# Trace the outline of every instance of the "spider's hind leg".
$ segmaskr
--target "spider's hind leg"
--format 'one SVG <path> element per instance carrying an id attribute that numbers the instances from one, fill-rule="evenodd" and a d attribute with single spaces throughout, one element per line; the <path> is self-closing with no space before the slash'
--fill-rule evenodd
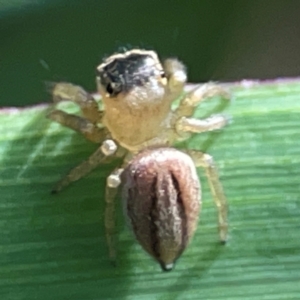
<path id="1" fill-rule="evenodd" d="M 218 214 L 218 219 L 219 235 L 221 243 L 226 243 L 227 239 L 228 231 L 228 223 L 227 219 L 228 209 L 226 197 L 224 193 L 222 185 L 220 181 L 218 171 L 213 159 L 210 155 L 197 150 L 186 150 L 185 152 L 190 155 L 194 162 L 197 167 L 204 167 L 208 181 Z"/>

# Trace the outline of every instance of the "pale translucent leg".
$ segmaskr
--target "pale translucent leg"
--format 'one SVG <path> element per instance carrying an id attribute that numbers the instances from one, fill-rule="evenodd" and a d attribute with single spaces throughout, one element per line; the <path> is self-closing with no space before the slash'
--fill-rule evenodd
<path id="1" fill-rule="evenodd" d="M 54 103 L 61 101 L 70 101 L 75 103 L 80 106 L 83 115 L 93 123 L 99 122 L 101 119 L 101 112 L 99 112 L 98 104 L 92 96 L 81 87 L 74 85 L 70 83 L 58 83 L 54 85 L 52 91 L 53 99 Z"/>
<path id="2" fill-rule="evenodd" d="M 223 128 L 228 122 L 228 118 L 223 115 L 215 115 L 205 119 L 201 119 L 191 118 L 181 117 L 176 123 L 176 130 L 179 134 L 182 132 L 186 132 L 201 133 L 203 132 L 215 130 Z"/>
<path id="3" fill-rule="evenodd" d="M 195 163 L 196 166 L 203 167 L 205 170 L 208 181 L 214 200 L 217 209 L 218 215 L 218 220 L 219 234 L 221 242 L 224 243 L 227 241 L 228 227 L 227 215 L 228 211 L 227 201 L 225 196 L 221 182 L 220 183 L 218 172 L 214 162 L 212 156 L 202 152 L 195 150 L 186 150 L 186 153 L 189 154 Z"/>
<path id="4" fill-rule="evenodd" d="M 50 112 L 47 117 L 52 120 L 59 123 L 64 126 L 68 127 L 80 133 L 87 139 L 95 143 L 101 143 L 106 137 L 106 133 L 104 129 L 99 128 L 87 119 L 81 117 L 73 114 L 69 114 L 63 111 L 59 110 L 55 110 L 51 112 Z"/>
<path id="5" fill-rule="evenodd" d="M 112 140 L 106 140 L 89 158 L 81 163 L 70 171 L 67 176 L 58 182 L 52 191 L 52 193 L 56 193 L 60 191 L 71 183 L 78 180 L 83 177 L 89 173 L 94 169 L 101 163 L 105 162 L 106 159 L 117 151 L 117 148 L 115 144 Z"/>
<path id="6" fill-rule="evenodd" d="M 116 260 L 116 250 L 115 243 L 114 239 L 115 235 L 116 220 L 115 215 L 115 200 L 118 190 L 118 188 L 121 182 L 120 176 L 124 169 L 120 168 L 113 171 L 111 175 L 107 178 L 105 198 L 106 202 L 105 217 L 105 225 L 106 237 L 109 253 L 109 257 L 114 264 Z"/>
<path id="7" fill-rule="evenodd" d="M 177 117 L 181 117 L 183 116 L 187 117 L 191 117 L 197 107 L 202 101 L 206 100 L 215 96 L 219 96 L 227 100 L 231 100 L 231 96 L 230 94 L 227 90 L 220 86 L 216 84 L 212 83 L 208 83 L 206 84 L 200 85 L 196 88 L 188 93 L 187 94 L 181 101 L 178 108 L 176 109 L 175 113 Z"/>
<path id="8" fill-rule="evenodd" d="M 168 80 L 168 85 L 169 89 L 173 95 L 181 96 L 179 95 L 182 94 L 187 78 L 186 69 L 184 65 L 179 61 L 176 59 L 170 58 L 172 59 L 166 59 L 163 63 L 163 65 L 166 77 Z"/>

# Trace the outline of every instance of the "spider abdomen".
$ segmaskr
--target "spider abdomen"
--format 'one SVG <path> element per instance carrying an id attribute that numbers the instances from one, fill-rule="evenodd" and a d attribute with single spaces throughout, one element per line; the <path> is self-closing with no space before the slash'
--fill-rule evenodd
<path id="1" fill-rule="evenodd" d="M 188 155 L 173 148 L 157 148 L 159 149 L 146 150 L 134 157 L 127 167 L 122 175 L 123 179 L 123 197 L 125 213 L 136 238 L 143 248 L 153 257 L 159 262 L 163 270 L 171 270 L 178 257 L 182 254 L 192 237 L 197 225 L 200 206 L 200 183 L 198 179 L 195 167 L 192 160 Z"/>

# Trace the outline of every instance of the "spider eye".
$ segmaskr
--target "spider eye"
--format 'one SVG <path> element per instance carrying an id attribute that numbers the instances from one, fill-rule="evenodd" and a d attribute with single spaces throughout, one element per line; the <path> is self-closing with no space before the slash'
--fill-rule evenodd
<path id="1" fill-rule="evenodd" d="M 109 95 L 109 96 L 113 97 L 117 96 L 121 91 L 122 93 L 122 85 L 120 83 L 110 82 L 106 84 L 106 91 Z"/>
<path id="2" fill-rule="evenodd" d="M 106 89 L 107 93 L 111 95 L 112 94 L 114 93 L 113 87 L 112 87 L 111 83 L 108 83 L 106 87 Z"/>

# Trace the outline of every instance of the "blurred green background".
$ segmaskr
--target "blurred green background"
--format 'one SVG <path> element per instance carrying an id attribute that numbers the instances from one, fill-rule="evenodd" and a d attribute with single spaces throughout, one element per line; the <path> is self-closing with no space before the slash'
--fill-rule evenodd
<path id="1" fill-rule="evenodd" d="M 95 67 L 103 57 L 123 48 L 142 47 L 156 50 L 161 57 L 176 56 L 187 64 L 189 73 L 189 80 L 193 82 L 212 80 L 229 81 L 247 78 L 273 78 L 299 75 L 300 58 L 299 54 L 300 40 L 300 1 L 286 0 L 272 0 L 256 1 L 234 0 L 171 1 L 155 0 L 144 1 L 140 0 L 80 0 L 44 0 L 26 1 L 0 0 L 0 83 L 1 91 L 0 106 L 19 106 L 50 101 L 45 85 L 45 81 L 68 81 L 80 84 L 89 90 L 95 90 L 94 77 Z"/>

